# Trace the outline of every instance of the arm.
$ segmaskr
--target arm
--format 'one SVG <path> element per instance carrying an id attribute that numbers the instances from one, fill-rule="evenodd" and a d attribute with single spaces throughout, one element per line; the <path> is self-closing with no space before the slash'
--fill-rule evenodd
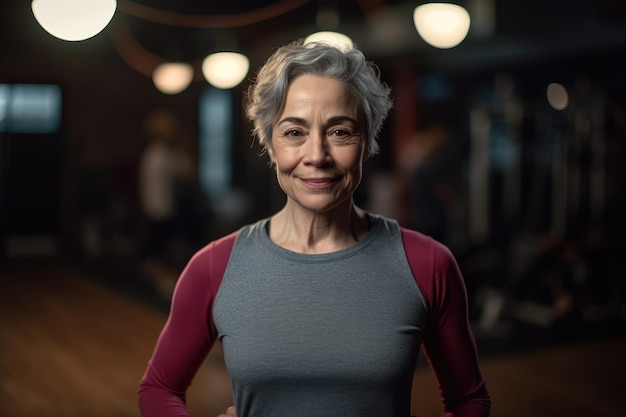
<path id="1" fill-rule="evenodd" d="M 173 296 L 169 317 L 159 337 L 154 351 L 139 387 L 139 407 L 143 417 L 190 416 L 185 404 L 185 393 L 200 365 L 201 365 L 217 337 L 217 332 L 212 321 L 211 312 L 214 298 L 220 283 L 235 236 L 231 235 L 216 242 L 211 243 L 194 255 L 179 278 Z"/>
<path id="2" fill-rule="evenodd" d="M 484 378 L 480 369 L 475 341 L 469 325 L 467 296 L 464 282 L 455 259 L 448 249 L 428 237 L 413 235 L 413 239 L 419 240 L 419 248 L 407 246 L 407 253 L 416 279 L 428 302 L 430 310 L 430 320 L 423 339 L 426 356 L 438 382 L 443 408 L 443 417 L 489 417 L 491 403 Z"/>

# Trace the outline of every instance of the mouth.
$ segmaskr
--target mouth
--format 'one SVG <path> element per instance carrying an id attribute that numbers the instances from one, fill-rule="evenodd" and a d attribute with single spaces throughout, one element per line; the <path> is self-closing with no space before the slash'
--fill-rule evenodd
<path id="1" fill-rule="evenodd" d="M 329 177 L 322 178 L 302 178 L 301 180 L 304 185 L 310 188 L 315 189 L 321 189 L 326 188 L 330 186 L 336 182 L 336 179 Z"/>

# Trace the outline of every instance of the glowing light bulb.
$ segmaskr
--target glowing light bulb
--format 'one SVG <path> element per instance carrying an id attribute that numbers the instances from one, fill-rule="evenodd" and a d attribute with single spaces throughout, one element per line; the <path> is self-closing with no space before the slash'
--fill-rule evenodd
<path id="1" fill-rule="evenodd" d="M 353 48 L 353 42 L 348 36 L 338 32 L 328 31 L 319 31 L 321 32 L 316 32 L 306 37 L 304 41 L 304 45 L 314 42 L 323 43 L 337 48 L 343 50 L 348 50 Z"/>
<path id="2" fill-rule="evenodd" d="M 249 59 L 243 54 L 232 52 L 219 52 L 208 55 L 203 61 L 202 66 L 202 71 L 204 76 L 209 83 L 218 88 L 225 89 L 230 89 L 240 84 L 248 73 L 249 67 Z"/>
<path id="3" fill-rule="evenodd" d="M 153 82 L 160 91 L 166 94 L 178 94 L 187 88 L 190 84 L 193 78 L 193 69 L 191 65 L 186 63 L 167 62 L 161 64 L 156 67 L 153 73 Z"/>
<path id="4" fill-rule="evenodd" d="M 566 89 L 562 84 L 556 83 L 550 83 L 547 88 L 546 94 L 549 104 L 556 110 L 562 110 L 566 109 L 568 105 L 569 99 L 568 93 Z"/>
<path id="5" fill-rule="evenodd" d="M 68 41 L 81 41 L 95 36 L 105 28 L 111 20 L 116 10 L 117 4 L 116 0 L 33 0 L 31 6 L 34 17 L 44 30 L 57 38 Z"/>
<path id="6" fill-rule="evenodd" d="M 468 34 L 471 20 L 468 11 L 461 6 L 447 3 L 429 3 L 415 7 L 413 17 L 416 29 L 420 35 L 426 42 L 435 47 L 443 49 L 447 49 L 456 46 L 462 42 Z"/>

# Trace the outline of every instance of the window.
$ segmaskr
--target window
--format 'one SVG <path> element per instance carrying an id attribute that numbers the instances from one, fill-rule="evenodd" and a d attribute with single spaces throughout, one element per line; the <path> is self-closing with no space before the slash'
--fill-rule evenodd
<path id="1" fill-rule="evenodd" d="M 200 115 L 199 172 L 202 191 L 211 199 L 220 196 L 232 190 L 232 154 L 231 149 L 233 128 L 232 123 L 233 118 L 231 104 L 231 93 L 226 90 L 210 88 L 201 96 L 200 107 Z"/>
<path id="2" fill-rule="evenodd" d="M 60 128 L 62 111 L 61 107 L 62 99 L 61 89 L 58 85 L 44 84 L 0 84 L 0 132 L 25 133 L 54 133 Z"/>

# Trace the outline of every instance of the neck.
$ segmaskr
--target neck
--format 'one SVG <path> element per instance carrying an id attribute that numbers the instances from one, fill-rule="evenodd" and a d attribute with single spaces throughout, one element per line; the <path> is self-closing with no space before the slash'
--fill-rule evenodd
<path id="1" fill-rule="evenodd" d="M 315 213 L 299 209 L 288 202 L 284 208 L 271 218 L 270 233 L 270 239 L 278 245 L 295 252 L 314 254 L 334 252 L 352 246 L 365 237 L 368 230 L 368 222 L 367 215 L 352 202 L 344 208 L 338 208 L 329 212 Z"/>

